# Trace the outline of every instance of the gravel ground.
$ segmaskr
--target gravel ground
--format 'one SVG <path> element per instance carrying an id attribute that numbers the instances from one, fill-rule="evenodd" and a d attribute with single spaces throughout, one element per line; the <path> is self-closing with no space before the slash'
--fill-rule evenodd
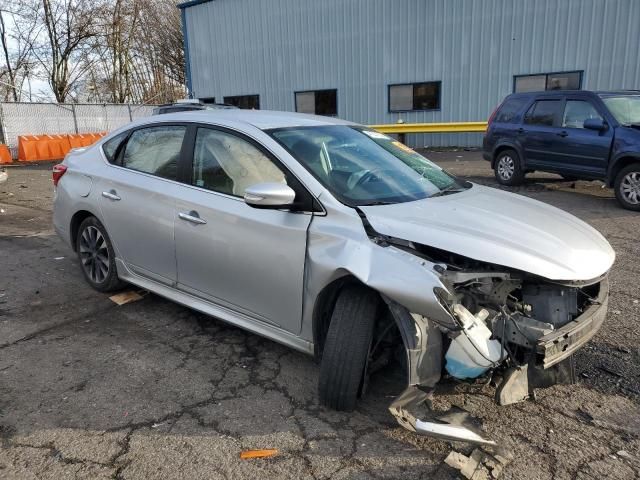
<path id="1" fill-rule="evenodd" d="M 9 180 L 0 186 L 0 478 L 123 478 L 252 479 L 256 478 L 377 479 L 459 478 L 443 461 L 452 448 L 469 455 L 471 447 L 418 437 L 397 426 L 385 408 L 402 386 L 395 371 L 382 371 L 373 378 L 370 393 L 353 414 L 336 413 L 318 406 L 316 396 L 318 368 L 310 358 L 151 294 L 134 303 L 118 306 L 84 284 L 75 255 L 52 233 L 50 165 L 8 168 Z M 486 433 L 511 451 L 514 458 L 503 474 L 509 479 L 640 478 L 640 313 L 639 214 L 619 209 L 610 190 L 595 182 L 567 183 L 552 175 L 533 174 L 524 187 L 512 190 L 570 211 L 603 232 L 619 255 L 611 275 L 610 316 L 598 336 L 575 357 L 581 383 L 540 390 L 536 400 L 505 407 L 493 405 L 491 387 L 475 390 L 460 386 L 438 393 L 438 406 L 460 405 L 481 419 Z M 452 172 L 476 182 L 495 186 L 491 171 L 476 151 L 429 152 L 430 157 Z M 277 448 L 278 455 L 268 459 L 239 460 L 240 451 L 251 448 Z"/>

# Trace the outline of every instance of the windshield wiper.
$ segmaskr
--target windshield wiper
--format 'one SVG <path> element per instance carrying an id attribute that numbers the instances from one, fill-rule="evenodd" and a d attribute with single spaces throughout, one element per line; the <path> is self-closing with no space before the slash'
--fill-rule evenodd
<path id="1" fill-rule="evenodd" d="M 435 193 L 428 198 L 431 198 L 451 194 L 463 192 L 467 189 L 465 188 L 460 188 L 452 186 L 450 186 L 440 190 L 440 191 Z"/>
<path id="2" fill-rule="evenodd" d="M 373 201 L 369 203 L 363 204 L 358 205 L 361 206 L 372 206 L 387 205 L 391 205 L 397 203 L 397 202 L 384 201 L 380 200 L 378 201 Z"/>

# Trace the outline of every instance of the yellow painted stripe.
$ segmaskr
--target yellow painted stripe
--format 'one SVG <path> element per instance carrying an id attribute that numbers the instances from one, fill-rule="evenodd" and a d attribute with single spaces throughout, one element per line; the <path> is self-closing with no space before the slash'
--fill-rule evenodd
<path id="1" fill-rule="evenodd" d="M 404 123 L 377 125 L 370 125 L 370 127 L 380 132 L 396 134 L 405 133 L 448 133 L 471 132 L 485 132 L 487 127 L 487 122 L 451 122 L 449 123 Z"/>

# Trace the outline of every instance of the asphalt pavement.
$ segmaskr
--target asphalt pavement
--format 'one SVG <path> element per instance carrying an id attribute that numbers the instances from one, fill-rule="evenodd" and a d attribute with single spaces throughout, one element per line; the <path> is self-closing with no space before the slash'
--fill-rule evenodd
<path id="1" fill-rule="evenodd" d="M 9 167 L 7 181 L 0 186 L 0 478 L 245 479 L 267 478 L 324 479 L 454 479 L 460 475 L 443 461 L 452 449 L 469 455 L 473 447 L 419 437 L 397 425 L 386 408 L 401 386 L 396 372 L 386 369 L 373 377 L 369 394 L 354 413 L 338 413 L 318 406 L 316 392 L 318 367 L 311 358 L 149 293 L 137 302 L 119 306 L 84 283 L 76 257 L 54 234 L 51 222 L 52 185 L 49 165 Z M 628 479 L 640 477 L 640 214 L 620 209 L 610 191 L 597 182 L 566 182 L 553 175 L 532 174 L 525 186 L 509 190 L 567 209 L 602 232 L 618 253 L 611 275 L 610 315 L 599 335 L 575 357 L 580 383 L 539 390 L 536 400 L 505 407 L 494 405 L 492 387 L 449 386 L 436 394 L 436 409 L 460 406 L 479 418 L 487 435 L 499 441 L 514 457 L 502 476 L 509 479 Z M 430 157 L 453 173 L 476 182 L 497 187 L 488 164 L 475 151 L 428 152 Z M 272 458 L 241 460 L 240 451 L 254 448 L 279 450 Z"/>

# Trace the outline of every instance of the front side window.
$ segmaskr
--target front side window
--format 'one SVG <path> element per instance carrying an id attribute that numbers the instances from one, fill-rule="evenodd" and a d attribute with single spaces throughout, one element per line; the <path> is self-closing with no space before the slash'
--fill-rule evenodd
<path id="1" fill-rule="evenodd" d="M 341 201 L 350 206 L 408 202 L 464 189 L 465 185 L 433 163 L 403 144 L 383 134 L 372 130 L 342 125 L 298 127 L 271 130 L 269 134 L 284 147 L 329 190 Z"/>
<path id="2" fill-rule="evenodd" d="M 237 96 L 224 96 L 223 100 L 225 104 L 231 105 L 241 109 L 253 109 L 255 110 L 260 109 L 259 95 L 241 95 Z"/>
<path id="3" fill-rule="evenodd" d="M 246 188 L 261 183 L 286 183 L 285 174 L 268 156 L 250 142 L 235 135 L 223 131 L 206 128 L 198 128 L 195 145 L 193 163 L 192 181 L 195 186 L 230 195 L 242 197 Z"/>
<path id="4" fill-rule="evenodd" d="M 560 100 L 538 100 L 529 109 L 525 115 L 524 124 L 544 126 L 553 126 L 561 105 Z"/>
<path id="5" fill-rule="evenodd" d="M 106 158 L 109 163 L 115 163 L 117 157 L 118 149 L 126 137 L 129 132 L 123 132 L 108 140 L 102 145 L 102 149 Z"/>
<path id="6" fill-rule="evenodd" d="M 602 117 L 590 102 L 582 100 L 567 100 L 563 116 L 562 126 L 568 128 L 584 128 L 584 121 L 588 119 L 598 119 L 602 120 Z"/>
<path id="7" fill-rule="evenodd" d="M 529 92 L 551 90 L 580 90 L 582 82 L 582 71 L 549 73 L 530 75 L 520 75 L 514 77 L 514 90 L 516 93 L 521 92 Z"/>
<path id="8" fill-rule="evenodd" d="M 603 102 L 617 121 L 624 125 L 640 125 L 640 95 L 630 95 L 626 96 L 611 96 L 603 97 Z"/>
<path id="9" fill-rule="evenodd" d="M 389 111 L 394 112 L 409 111 L 432 110 L 440 109 L 440 92 L 441 82 L 424 82 L 411 84 L 389 85 Z"/>
<path id="10" fill-rule="evenodd" d="M 337 90 L 333 89 L 328 90 L 323 90 L 299 92 L 295 92 L 295 100 L 296 112 L 329 116 L 337 116 Z"/>
<path id="11" fill-rule="evenodd" d="M 125 146 L 123 158 L 123 166 L 130 169 L 155 175 L 167 179 L 176 180 L 178 164 L 183 141 L 186 131 L 186 126 L 178 126 L 164 125 L 135 130 L 131 135 Z"/>

